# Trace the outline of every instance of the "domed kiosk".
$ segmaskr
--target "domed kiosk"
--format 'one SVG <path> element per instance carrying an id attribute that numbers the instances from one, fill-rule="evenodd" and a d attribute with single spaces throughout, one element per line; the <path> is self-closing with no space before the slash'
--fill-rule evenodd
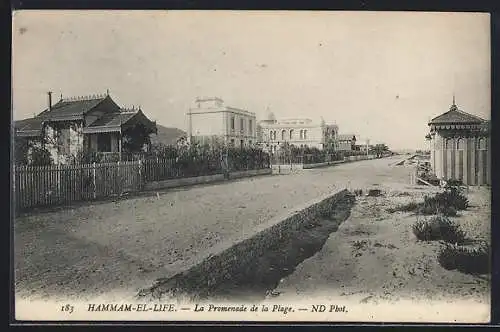
<path id="1" fill-rule="evenodd" d="M 448 180 L 452 179 L 461 180 L 464 184 L 471 185 L 487 185 L 491 184 L 491 152 L 489 147 L 490 133 L 490 122 L 474 115 L 465 112 L 459 109 L 453 100 L 453 103 L 448 111 L 432 119 L 428 124 L 430 128 L 430 134 L 428 137 L 431 143 L 431 166 L 433 171 L 437 177 L 443 180 Z"/>

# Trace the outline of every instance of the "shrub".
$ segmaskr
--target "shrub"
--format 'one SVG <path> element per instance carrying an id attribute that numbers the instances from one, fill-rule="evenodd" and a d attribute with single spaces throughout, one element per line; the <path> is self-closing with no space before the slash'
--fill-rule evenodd
<path id="1" fill-rule="evenodd" d="M 46 149 L 42 147 L 34 146 L 33 146 L 31 151 L 30 160 L 31 158 L 30 164 L 34 166 L 44 166 L 52 164 L 52 158 L 50 152 Z"/>
<path id="2" fill-rule="evenodd" d="M 440 193 L 438 193 L 434 196 L 430 197 L 428 196 L 424 197 L 424 201 L 419 210 L 419 212 L 425 215 L 435 214 L 442 213 L 448 216 L 452 216 L 456 215 L 457 210 L 465 210 L 468 206 L 469 202 L 466 196 L 461 192 L 457 189 L 450 189 Z"/>
<path id="3" fill-rule="evenodd" d="M 466 196 L 459 189 L 455 188 L 450 188 L 443 192 L 436 195 L 436 199 L 439 201 L 442 206 L 447 206 L 445 205 L 451 206 L 459 210 L 464 210 L 468 208 L 469 202 Z"/>
<path id="4" fill-rule="evenodd" d="M 425 241 L 443 240 L 450 243 L 462 243 L 465 239 L 465 233 L 460 229 L 458 224 L 454 223 L 444 216 L 436 216 L 426 220 L 418 220 L 413 226 L 413 232 L 417 238 L 417 239 Z"/>
<path id="5" fill-rule="evenodd" d="M 458 179 L 451 179 L 446 182 L 445 188 L 459 188 L 464 186 L 462 180 Z"/>
<path id="6" fill-rule="evenodd" d="M 456 216 L 457 212 L 456 208 L 450 205 L 445 205 L 438 200 L 434 197 L 425 197 L 423 203 L 418 206 L 418 213 L 425 215 L 432 215 L 441 213 L 446 216 Z"/>
<path id="7" fill-rule="evenodd" d="M 457 270 L 461 272 L 475 274 L 485 274 L 490 272 L 490 246 L 486 244 L 483 244 L 478 247 L 468 247 L 457 245 L 446 244 L 440 251 L 438 257 L 438 261 L 442 267 L 448 270 Z"/>

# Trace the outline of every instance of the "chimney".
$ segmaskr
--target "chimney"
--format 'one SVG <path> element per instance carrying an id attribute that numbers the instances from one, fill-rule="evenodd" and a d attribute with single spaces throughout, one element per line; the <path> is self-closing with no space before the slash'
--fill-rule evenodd
<path id="1" fill-rule="evenodd" d="M 47 92 L 48 96 L 48 110 L 51 111 L 52 109 L 52 92 L 48 91 L 50 92 Z"/>

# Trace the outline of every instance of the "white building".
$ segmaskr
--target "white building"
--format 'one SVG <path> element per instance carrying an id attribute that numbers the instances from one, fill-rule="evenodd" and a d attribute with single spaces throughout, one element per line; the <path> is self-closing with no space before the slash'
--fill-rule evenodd
<path id="1" fill-rule="evenodd" d="M 258 129 L 258 139 L 263 148 L 269 151 L 274 152 L 278 151 L 280 147 L 283 143 L 300 147 L 306 147 L 322 149 L 330 145 L 335 149 L 337 146 L 338 126 L 334 124 L 325 124 L 324 120 L 314 123 L 311 119 L 303 118 L 285 119 L 277 120 L 274 114 L 270 112 L 265 119 L 259 122 Z"/>
<path id="2" fill-rule="evenodd" d="M 256 118 L 255 113 L 240 109 L 224 105 L 224 101 L 219 98 L 199 98 L 195 100 L 194 106 L 187 112 L 188 120 L 188 140 L 211 144 L 218 143 L 227 143 L 236 146 L 245 147 L 255 145 L 257 140 L 256 127 Z"/>
<path id="3" fill-rule="evenodd" d="M 342 134 L 338 136 L 338 150 L 343 151 L 351 151 L 355 150 L 357 139 L 356 140 L 356 135 L 352 134 Z"/>

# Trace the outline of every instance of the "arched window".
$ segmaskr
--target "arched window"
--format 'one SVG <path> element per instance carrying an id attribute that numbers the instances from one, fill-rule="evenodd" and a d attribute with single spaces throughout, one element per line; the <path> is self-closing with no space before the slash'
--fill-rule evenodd
<path id="1" fill-rule="evenodd" d="M 458 150 L 462 150 L 465 149 L 465 139 L 461 138 L 460 137 L 457 141 L 457 148 Z"/>
<path id="2" fill-rule="evenodd" d="M 282 130 L 281 137 L 282 140 L 285 140 L 286 131 L 284 130 Z"/>
<path id="3" fill-rule="evenodd" d="M 305 139 L 307 139 L 307 130 L 304 130 L 303 137 Z"/>
<path id="4" fill-rule="evenodd" d="M 300 139 L 303 139 L 303 130 L 300 130 Z"/>
<path id="5" fill-rule="evenodd" d="M 289 135 L 291 141 L 293 138 L 293 131 L 294 133 L 293 129 L 291 129 Z"/>
<path id="6" fill-rule="evenodd" d="M 478 141 L 478 149 L 481 150 L 486 150 L 487 147 L 486 140 L 485 138 L 480 138 Z"/>
<path id="7" fill-rule="evenodd" d="M 450 138 L 446 138 L 448 139 L 445 139 L 445 149 L 451 149 L 452 147 L 452 140 Z"/>

